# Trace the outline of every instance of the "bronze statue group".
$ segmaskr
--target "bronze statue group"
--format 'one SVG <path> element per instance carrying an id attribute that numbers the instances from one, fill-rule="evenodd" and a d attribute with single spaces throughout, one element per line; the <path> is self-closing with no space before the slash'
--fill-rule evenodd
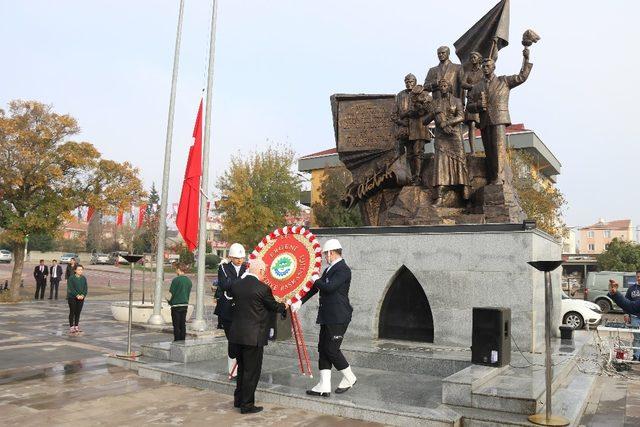
<path id="1" fill-rule="evenodd" d="M 461 200 L 468 200 L 471 192 L 470 180 L 463 141 L 463 123 L 468 136 L 471 152 L 475 153 L 475 129 L 480 128 L 486 159 L 486 172 L 488 185 L 502 185 L 507 179 L 506 127 L 511 124 L 508 105 L 510 90 L 526 81 L 532 68 L 529 58 L 529 49 L 526 45 L 523 52 L 523 63 L 519 74 L 508 76 L 495 76 L 495 56 L 483 59 L 480 53 L 472 52 L 467 63 L 463 66 L 450 61 L 450 48 L 443 46 L 437 49 L 439 64 L 429 69 L 423 85 L 418 85 L 416 77 L 412 74 L 405 76 L 405 89 L 396 95 L 396 109 L 392 117 L 395 124 L 399 155 L 405 154 L 410 171 L 412 184 L 433 187 L 433 205 L 442 206 L 444 191 L 448 189 L 455 191 Z M 425 158 L 425 144 L 431 142 L 431 134 L 429 126 L 434 122 L 434 157 L 431 170 L 426 178 L 422 170 Z"/>

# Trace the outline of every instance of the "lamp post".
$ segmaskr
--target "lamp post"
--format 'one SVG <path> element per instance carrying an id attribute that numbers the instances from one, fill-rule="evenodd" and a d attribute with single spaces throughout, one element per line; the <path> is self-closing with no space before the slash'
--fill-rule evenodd
<path id="1" fill-rule="evenodd" d="M 123 258 L 129 262 L 130 266 L 129 294 L 128 317 L 127 347 L 127 354 L 118 354 L 117 357 L 130 358 L 136 357 L 140 354 L 131 351 L 132 318 L 133 290 L 133 281 L 134 265 L 143 257 L 140 255 L 127 254 L 129 255 L 123 255 Z"/>
<path id="2" fill-rule="evenodd" d="M 551 272 L 557 268 L 562 264 L 562 260 L 556 261 L 534 261 L 527 263 L 538 270 L 544 272 L 545 284 L 545 375 L 546 395 L 545 412 L 528 416 L 528 420 L 535 424 L 547 426 L 565 426 L 569 424 L 569 420 L 564 417 L 556 415 L 552 415 L 552 372 L 551 349 L 551 310 L 553 306 L 552 291 Z"/>

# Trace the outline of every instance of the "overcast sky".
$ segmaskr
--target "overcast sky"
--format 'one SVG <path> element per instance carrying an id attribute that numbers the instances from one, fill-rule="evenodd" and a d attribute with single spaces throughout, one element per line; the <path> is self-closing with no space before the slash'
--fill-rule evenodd
<path id="1" fill-rule="evenodd" d="M 379 0 L 218 0 L 218 24 L 215 66 L 210 184 L 225 170 L 232 155 L 266 147 L 270 141 L 288 143 L 300 156 L 335 146 L 328 96 L 334 93 L 394 93 L 403 88 L 403 75 L 412 71 L 422 82 L 428 68 L 437 64 L 436 48 L 451 44 L 498 1 L 494 0 L 437 1 Z M 535 131 L 563 165 L 558 182 L 568 201 L 566 216 L 568 225 L 587 225 L 602 217 L 606 219 L 632 218 L 640 226 L 640 200 L 638 193 L 640 149 L 636 115 L 639 60 L 636 47 L 640 34 L 637 18 L 640 8 L 637 1 L 535 1 L 511 0 L 511 44 L 500 52 L 497 74 L 515 74 L 520 68 L 522 31 L 532 27 L 543 39 L 532 47 L 531 60 L 535 65 L 528 81 L 511 93 L 511 120 Z M 163 156 L 178 5 L 178 0 L 56 0 L 0 0 L 2 59 L 0 70 L 0 108 L 14 98 L 33 99 L 54 105 L 56 112 L 73 114 L 83 129 L 78 139 L 93 142 L 106 158 L 129 160 L 140 168 L 146 186 L 161 182 Z M 170 202 L 178 200 L 197 104 L 205 85 L 211 0 L 186 0 L 171 169 Z"/>

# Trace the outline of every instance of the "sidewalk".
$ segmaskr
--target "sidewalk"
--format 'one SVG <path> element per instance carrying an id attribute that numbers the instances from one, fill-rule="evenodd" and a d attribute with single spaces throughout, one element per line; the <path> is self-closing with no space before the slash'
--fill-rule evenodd
<path id="1" fill-rule="evenodd" d="M 104 356 L 109 353 L 122 352 L 126 350 L 126 324 L 117 322 L 111 318 L 108 302 L 87 300 L 81 316 L 82 336 L 72 337 L 67 335 L 67 307 L 65 301 L 45 301 L 0 305 L 0 390 L 0 425 L 11 426 L 71 425 L 75 426 L 104 425 L 110 426 L 173 425 L 275 426 L 282 427 L 298 425 L 323 427 L 336 426 L 353 427 L 377 425 L 275 405 L 264 405 L 266 410 L 259 414 L 243 416 L 232 408 L 232 398 L 223 394 L 159 382 L 140 377 L 124 369 L 107 365 Z M 171 334 L 136 328 L 133 332 L 133 348 L 138 350 L 141 344 L 171 340 Z"/>

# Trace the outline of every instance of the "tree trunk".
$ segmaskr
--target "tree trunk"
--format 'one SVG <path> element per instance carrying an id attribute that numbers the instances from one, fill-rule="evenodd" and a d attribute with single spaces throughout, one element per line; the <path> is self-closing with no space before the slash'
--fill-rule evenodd
<path id="1" fill-rule="evenodd" d="M 21 282 L 24 265 L 25 252 L 26 246 L 25 242 L 13 244 L 13 256 L 14 266 L 13 268 L 10 286 L 11 294 L 11 299 L 15 301 L 19 300 L 20 290 L 20 282 Z"/>

